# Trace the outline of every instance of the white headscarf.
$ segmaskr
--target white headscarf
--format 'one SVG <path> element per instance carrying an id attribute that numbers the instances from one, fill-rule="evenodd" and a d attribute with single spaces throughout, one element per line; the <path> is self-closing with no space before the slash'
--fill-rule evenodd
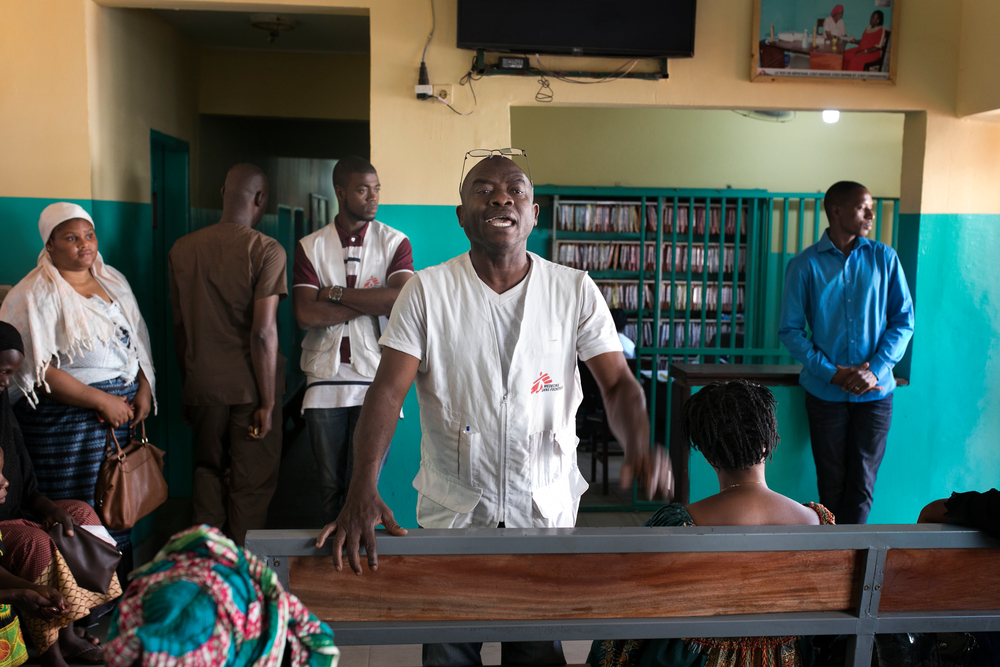
<path id="1" fill-rule="evenodd" d="M 66 202 L 60 202 L 49 205 L 43 210 L 39 219 L 39 231 L 43 244 L 47 244 L 51 236 L 52 231 L 61 223 L 72 219 L 84 219 L 94 226 L 94 221 L 88 212 L 79 205 Z"/>
<path id="2" fill-rule="evenodd" d="M 24 344 L 24 361 L 13 380 L 33 407 L 37 402 L 35 387 L 44 386 L 48 390 L 44 377 L 53 359 L 59 364 L 59 354 L 74 355 L 93 348 L 96 343 L 108 344 L 116 338 L 116 326 L 101 309 L 76 292 L 57 270 L 47 249 L 43 247 L 36 267 L 9 292 L 0 306 L 0 319 L 13 325 L 21 333 Z M 118 306 L 132 330 L 140 367 L 150 385 L 155 409 L 155 376 L 151 357 L 148 331 L 128 282 L 122 274 L 104 263 L 101 253 L 97 253 L 91 271 Z M 54 228 L 65 221 L 80 218 L 94 224 L 91 217 L 81 206 L 60 201 L 45 208 L 39 218 L 39 231 L 43 243 L 47 243 Z"/>

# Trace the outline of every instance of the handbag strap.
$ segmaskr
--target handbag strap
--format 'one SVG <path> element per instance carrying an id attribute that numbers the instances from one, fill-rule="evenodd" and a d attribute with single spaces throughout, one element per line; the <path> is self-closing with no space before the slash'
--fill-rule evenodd
<path id="1" fill-rule="evenodd" d="M 148 444 L 149 442 L 146 433 L 145 422 L 143 419 L 140 423 L 141 427 L 141 438 L 136 441 L 135 434 L 135 428 L 130 425 L 130 440 L 134 442 L 138 442 L 142 444 Z"/>
<path id="2" fill-rule="evenodd" d="M 107 438 L 106 451 L 110 449 L 111 442 L 113 442 L 117 451 L 117 457 L 120 462 L 125 462 L 126 456 L 118 441 L 114 432 L 114 428 L 109 425 Z"/>

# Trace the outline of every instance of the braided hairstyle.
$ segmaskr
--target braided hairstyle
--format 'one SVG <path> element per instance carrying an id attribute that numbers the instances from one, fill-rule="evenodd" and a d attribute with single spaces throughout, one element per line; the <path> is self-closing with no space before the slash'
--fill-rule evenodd
<path id="1" fill-rule="evenodd" d="M 743 380 L 737 380 L 726 383 L 711 383 L 692 396 L 684 406 L 684 428 L 686 436 L 714 468 L 725 470 L 745 470 L 769 458 L 779 439 L 774 411 L 776 400 L 769 389 Z"/>

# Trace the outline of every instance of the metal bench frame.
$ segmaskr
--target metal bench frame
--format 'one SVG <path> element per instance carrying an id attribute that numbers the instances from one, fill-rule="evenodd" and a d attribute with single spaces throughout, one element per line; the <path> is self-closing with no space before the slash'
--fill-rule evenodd
<path id="1" fill-rule="evenodd" d="M 665 618 L 634 618 L 449 622 L 333 623 L 337 643 L 343 645 L 597 639 L 812 635 L 853 635 L 848 649 L 855 667 L 869 667 L 875 633 L 978 631 L 1000 631 L 1000 599 L 991 611 L 959 611 L 882 613 L 878 612 L 887 552 L 891 549 L 1000 549 L 1000 543 L 978 531 L 945 525 L 912 525 L 625 528 L 413 530 L 406 537 L 393 537 L 378 531 L 378 555 L 470 555 L 515 554 L 741 552 L 861 550 L 864 560 L 858 609 L 845 612 L 812 612 Z M 246 548 L 265 559 L 285 587 L 289 588 L 289 556 L 330 556 L 329 548 L 315 549 L 316 530 L 261 530 L 247 533 Z M 356 576 L 346 570 L 337 574 L 330 559 L 331 576 Z"/>

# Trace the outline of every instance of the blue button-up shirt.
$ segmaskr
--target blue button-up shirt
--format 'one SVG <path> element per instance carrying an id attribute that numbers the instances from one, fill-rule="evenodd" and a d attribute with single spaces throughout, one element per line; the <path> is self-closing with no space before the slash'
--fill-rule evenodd
<path id="1" fill-rule="evenodd" d="M 825 231 L 820 241 L 802 251 L 788 265 L 781 308 L 779 338 L 794 358 L 804 365 L 799 382 L 808 392 L 823 400 L 840 402 L 877 400 L 890 396 L 896 385 L 891 369 L 902 357 L 913 332 L 914 317 L 912 299 L 896 253 L 891 247 L 860 237 L 856 239 L 854 249 L 847 257 L 833 245 Z M 830 383 L 839 366 L 856 366 L 866 361 L 883 389 L 856 396 Z M 812 334 L 811 340 L 807 334 L 807 324 Z"/>

